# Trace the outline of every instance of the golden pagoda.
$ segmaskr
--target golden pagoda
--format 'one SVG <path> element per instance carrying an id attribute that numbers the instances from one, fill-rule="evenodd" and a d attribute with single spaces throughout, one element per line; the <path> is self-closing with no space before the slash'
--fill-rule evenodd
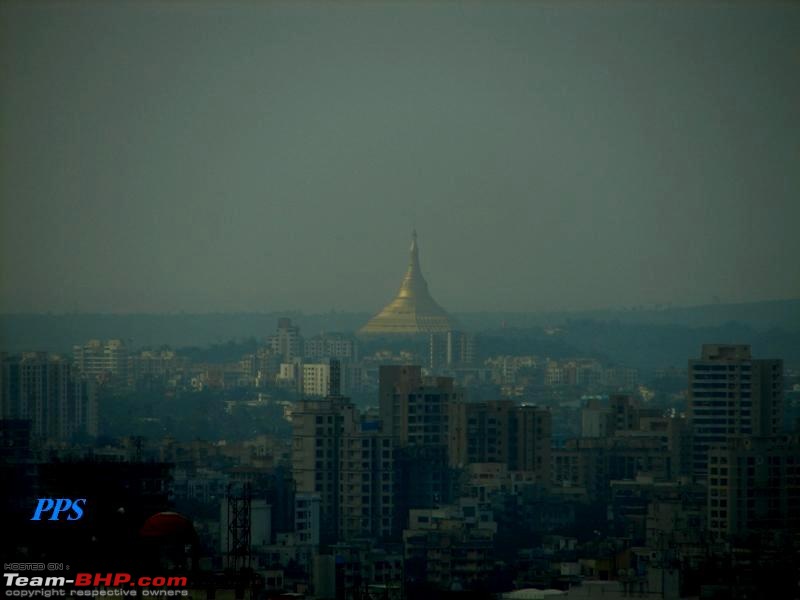
<path id="1" fill-rule="evenodd" d="M 426 282 L 420 269 L 416 231 L 413 231 L 410 252 L 410 262 L 397 296 L 374 317 L 359 330 L 359 334 L 420 334 L 436 332 L 445 332 L 454 329 L 454 322 L 446 312 L 431 296 Z"/>

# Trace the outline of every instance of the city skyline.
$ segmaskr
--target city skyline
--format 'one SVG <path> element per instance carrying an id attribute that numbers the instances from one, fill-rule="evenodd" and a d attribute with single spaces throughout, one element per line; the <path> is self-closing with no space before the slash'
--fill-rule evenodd
<path id="1" fill-rule="evenodd" d="M 800 2 L 522 1 L 115 0 L 0 0 L 0 470 L 6 595 L 22 596 L 176 596 L 198 600 L 522 600 L 527 599 L 800 600 L 800 167 Z"/>
<path id="2" fill-rule="evenodd" d="M 800 254 L 794 223 L 800 218 L 797 131 L 800 87 L 796 74 L 800 24 L 797 10 L 775 3 L 729 7 L 620 3 L 610 6 L 537 4 L 401 6 L 238 4 L 220 16 L 214 4 L 77 4 L 4 2 L 0 7 L 0 77 L 5 91 L 0 106 L 0 312 L 55 312 L 376 311 L 391 297 L 403 272 L 408 233 L 415 226 L 424 242 L 426 275 L 434 297 L 451 312 L 584 309 L 660 304 L 690 305 L 800 298 L 800 278 L 791 258 Z"/>

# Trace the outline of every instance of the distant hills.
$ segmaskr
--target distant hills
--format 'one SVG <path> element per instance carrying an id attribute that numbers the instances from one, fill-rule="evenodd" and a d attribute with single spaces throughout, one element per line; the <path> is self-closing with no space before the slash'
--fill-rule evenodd
<path id="1" fill-rule="evenodd" d="M 792 300 L 652 309 L 509 313 L 484 312 L 455 314 L 464 329 L 479 332 L 497 338 L 515 331 L 517 339 L 541 339 L 541 328 L 548 328 L 568 346 L 587 355 L 599 355 L 620 363 L 643 367 L 685 365 L 686 358 L 697 355 L 701 342 L 734 342 L 751 343 L 757 356 L 781 357 L 791 364 L 800 364 L 800 299 Z M 168 345 L 172 347 L 204 346 L 254 338 L 260 340 L 274 332 L 278 317 L 291 317 L 308 336 L 325 331 L 352 332 L 362 325 L 372 314 L 335 312 L 309 315 L 297 312 L 259 313 L 155 314 L 0 314 L 0 350 L 10 352 L 29 350 L 65 352 L 91 338 L 121 338 L 135 348 Z"/>
<path id="2" fill-rule="evenodd" d="M 800 331 L 800 299 L 730 304 L 714 304 L 685 307 L 676 307 L 616 309 L 581 311 L 558 311 L 523 313 L 469 313 L 456 315 L 468 329 L 482 329 L 504 325 L 512 327 L 529 327 L 557 325 L 573 320 L 617 321 L 624 324 L 651 324 L 680 325 L 690 327 L 713 327 L 735 322 L 757 330 L 782 329 L 790 331 Z"/>
<path id="3" fill-rule="evenodd" d="M 93 338 L 104 339 L 115 338 L 122 339 L 134 347 L 158 347 L 164 345 L 175 347 L 202 346 L 252 338 L 261 340 L 274 333 L 278 318 L 288 316 L 299 324 L 304 335 L 313 335 L 322 331 L 354 331 L 372 315 L 334 312 L 312 315 L 287 311 L 270 313 L 140 314 L 97 314 L 85 313 L 63 314 L 0 314 L 0 350 L 12 352 L 41 349 L 56 352 L 71 351 L 72 346 Z"/>

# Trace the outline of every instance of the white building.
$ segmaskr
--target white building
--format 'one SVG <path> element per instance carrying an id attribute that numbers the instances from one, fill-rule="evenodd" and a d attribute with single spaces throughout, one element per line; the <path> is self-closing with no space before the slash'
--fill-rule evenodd
<path id="1" fill-rule="evenodd" d="M 331 374 L 331 369 L 330 364 L 324 363 L 318 363 L 314 364 L 306 364 L 302 365 L 302 392 L 304 396 L 313 396 L 324 397 L 330 394 Z"/>
<path id="2" fill-rule="evenodd" d="M 260 499 L 251 499 L 250 506 L 251 549 L 255 551 L 263 550 L 271 544 L 271 522 L 272 516 L 271 509 L 271 505 L 264 500 Z M 227 555 L 229 548 L 229 530 L 228 525 L 229 515 L 227 498 L 222 498 L 220 505 L 220 548 L 223 555 Z"/>
<path id="3" fill-rule="evenodd" d="M 104 343 L 96 339 L 88 341 L 84 346 L 73 346 L 74 365 L 85 377 L 94 378 L 109 375 L 123 379 L 127 376 L 128 358 L 128 349 L 122 341 L 115 339 L 109 340 Z"/>

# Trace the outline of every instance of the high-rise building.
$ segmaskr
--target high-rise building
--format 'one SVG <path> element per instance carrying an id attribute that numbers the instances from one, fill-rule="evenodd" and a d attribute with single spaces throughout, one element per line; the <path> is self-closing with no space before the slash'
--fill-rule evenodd
<path id="1" fill-rule="evenodd" d="M 298 393 L 302 393 L 302 386 L 303 366 L 300 359 L 295 359 L 294 361 L 286 363 L 280 363 L 277 375 L 274 381 L 280 386 L 297 391 Z"/>
<path id="2" fill-rule="evenodd" d="M 605 438 L 613 435 L 615 431 L 615 421 L 612 413 L 609 407 L 599 398 L 590 398 L 580 412 L 581 422 L 581 437 L 593 438 L 596 437 Z"/>
<path id="3" fill-rule="evenodd" d="M 590 499 L 607 499 L 611 491 L 610 482 L 616 480 L 633 480 L 640 476 L 646 476 L 660 482 L 672 481 L 676 474 L 672 465 L 672 454 L 660 436 L 647 435 L 641 436 L 618 436 L 599 438 L 580 438 L 567 440 L 565 447 L 551 450 L 552 472 L 552 481 L 556 486 L 563 487 L 583 488 Z"/>
<path id="4" fill-rule="evenodd" d="M 63 358 L 39 352 L 32 352 L 13 357 L 5 356 L 0 363 L 0 418 L 30 420 L 32 436 L 47 441 L 68 441 L 76 434 L 97 436 L 97 404 L 94 387 L 75 371 L 69 361 Z"/>
<path id="5" fill-rule="evenodd" d="M 618 432 L 617 436 L 657 436 L 671 455 L 671 466 L 674 477 L 687 477 L 691 475 L 692 467 L 692 452 L 689 422 L 685 415 L 677 415 L 663 414 L 655 416 L 647 413 L 653 411 L 641 411 L 638 419 L 637 430 Z"/>
<path id="6" fill-rule="evenodd" d="M 302 359 L 303 355 L 303 340 L 300 334 L 299 326 L 293 325 L 291 319 L 287 318 L 279 318 L 276 333 L 269 340 L 272 351 L 276 355 L 285 363 L 290 363 L 297 359 Z"/>
<path id="7" fill-rule="evenodd" d="M 455 471 L 450 468 L 448 449 L 451 415 L 453 408 L 463 401 L 463 391 L 455 387 L 452 377 L 423 377 L 419 366 L 381 366 L 379 373 L 379 410 L 383 432 L 390 437 L 394 451 L 396 486 L 395 506 L 397 517 L 395 533 L 407 524 L 408 512 L 411 508 L 432 508 L 449 502 L 454 499 L 457 482 Z"/>
<path id="8" fill-rule="evenodd" d="M 508 399 L 483 402 L 465 402 L 456 404 L 451 411 L 452 418 L 449 452 L 451 464 L 458 467 L 478 463 L 502 463 L 511 471 L 524 471 L 533 472 L 538 483 L 549 486 L 551 461 L 550 455 L 552 432 L 551 415 L 548 410 L 534 406 L 518 405 Z"/>
<path id="9" fill-rule="evenodd" d="M 244 355 L 240 361 L 240 370 L 242 375 L 246 380 L 248 385 L 259 387 L 263 386 L 268 383 L 274 383 L 279 372 L 280 368 L 280 358 L 273 352 L 271 348 L 261 347 L 254 353 Z"/>
<path id="10" fill-rule="evenodd" d="M 189 358 L 181 357 L 172 350 L 145 350 L 136 355 L 129 355 L 128 360 L 127 371 L 128 385 L 132 387 L 143 386 L 157 382 L 163 383 L 169 379 L 176 376 L 183 371 L 188 371 Z"/>
<path id="11" fill-rule="evenodd" d="M 558 386 L 562 385 L 579 386 L 589 386 L 601 383 L 603 376 L 603 368 L 599 361 L 595 359 L 571 359 L 559 361 L 551 360 L 546 363 L 544 370 L 544 384 L 548 386 Z"/>
<path id="12" fill-rule="evenodd" d="M 475 335 L 459 331 L 443 332 L 431 333 L 429 339 L 429 367 L 432 371 L 447 370 L 462 367 L 472 366 L 476 359 L 476 352 Z"/>
<path id="13" fill-rule="evenodd" d="M 391 435 L 398 446 L 448 445 L 449 436 L 449 418 L 451 406 L 463 400 L 463 391 L 455 387 L 452 377 L 423 377 L 419 366 L 404 365 L 402 366 L 381 366 L 379 372 L 379 409 L 384 431 Z"/>
<path id="14" fill-rule="evenodd" d="M 445 332 L 455 329 L 454 321 L 432 297 L 421 271 L 416 233 L 414 231 L 410 251 L 409 265 L 396 297 L 360 329 L 359 334 L 373 335 L 400 334 L 406 335 L 423 334 L 434 332 Z"/>
<path id="15" fill-rule="evenodd" d="M 304 341 L 304 355 L 306 359 L 317 359 L 336 358 L 344 361 L 353 362 L 358 361 L 358 341 L 353 337 L 342 334 L 334 333 L 317 335 Z"/>
<path id="16" fill-rule="evenodd" d="M 390 438 L 381 432 L 378 423 L 365 420 L 347 398 L 330 397 L 320 400 L 306 400 L 299 402 L 292 414 L 293 432 L 292 464 L 297 494 L 319 498 L 319 538 L 324 544 L 364 537 L 386 537 L 395 529 L 394 488 L 394 451 Z"/>
<path id="17" fill-rule="evenodd" d="M 73 346 L 74 365 L 85 377 L 94 379 L 111 378 L 127 383 L 127 375 L 129 352 L 123 341 L 116 339 L 109 340 L 104 343 L 94 338 L 82 346 Z"/>
<path id="18" fill-rule="evenodd" d="M 298 545 L 314 547 L 318 547 L 320 543 L 320 499 L 319 494 L 313 493 L 298 493 L 295 495 L 294 512 L 294 531 L 297 536 Z"/>
<path id="19" fill-rule="evenodd" d="M 302 365 L 302 392 L 304 396 L 317 396 L 322 397 L 330 395 L 331 367 L 329 363 L 306 363 Z"/>
<path id="20" fill-rule="evenodd" d="M 378 423 L 362 420 L 354 430 L 345 433 L 341 448 L 339 540 L 348 541 L 360 538 L 384 538 L 390 536 L 395 528 L 395 472 L 394 451 L 390 437 L 380 432 Z"/>
<path id="21" fill-rule="evenodd" d="M 637 429 L 641 410 L 640 403 L 630 396 L 622 394 L 612 394 L 607 404 L 598 398 L 591 398 L 581 412 L 581 437 L 604 437 L 611 436 L 617 431 Z"/>
<path id="22" fill-rule="evenodd" d="M 459 493 L 460 482 L 458 470 L 450 467 L 448 456 L 448 449 L 446 445 L 412 445 L 403 447 L 396 447 L 394 452 L 395 468 L 395 502 L 398 525 L 400 529 L 406 526 L 410 508 L 435 508 L 455 501 Z"/>
<path id="23" fill-rule="evenodd" d="M 476 586 L 486 581 L 492 572 L 494 563 L 493 544 L 498 527 L 490 508 L 472 498 L 462 498 L 458 502 L 434 508 L 418 508 L 410 510 L 408 527 L 403 531 L 404 550 L 407 561 L 407 571 L 414 569 L 413 565 L 425 565 L 421 573 L 412 573 L 410 577 L 423 579 L 435 589 L 444 590 L 462 589 L 462 586 Z"/>
<path id="24" fill-rule="evenodd" d="M 713 537 L 743 536 L 761 531 L 777 533 L 789 532 L 795 534 L 800 533 L 800 438 L 796 435 L 765 437 L 742 436 L 729 438 L 724 445 L 712 446 L 708 455 L 708 525 Z"/>
<path id="25" fill-rule="evenodd" d="M 734 345 L 704 344 L 701 359 L 689 360 L 689 408 L 691 424 L 693 474 L 700 480 L 704 480 L 707 473 L 709 446 L 723 444 L 733 437 L 741 435 L 770 436 L 780 433 L 782 425 L 782 377 L 783 365 L 781 360 L 752 359 L 749 345 Z"/>
<path id="26" fill-rule="evenodd" d="M 319 499 L 321 543 L 369 538 L 397 537 L 405 525 L 410 507 L 433 507 L 451 500 L 456 481 L 451 475 L 448 463 L 449 410 L 461 399 L 461 392 L 455 389 L 451 378 L 423 378 L 419 366 L 381 367 L 381 418 L 359 413 L 348 399 L 333 395 L 340 379 L 339 361 L 331 359 L 329 396 L 321 400 L 305 400 L 297 403 L 292 415 L 294 431 L 292 459 L 297 494 L 315 494 Z"/>
<path id="27" fill-rule="evenodd" d="M 337 397 L 318 400 L 304 400 L 297 403 L 292 413 L 293 434 L 292 463 L 293 476 L 298 494 L 319 494 L 320 532 L 322 543 L 330 543 L 337 539 L 340 496 L 340 456 L 345 432 L 353 432 L 356 427 L 357 413 L 353 404 L 346 398 Z"/>
<path id="28" fill-rule="evenodd" d="M 627 391 L 636 389 L 639 383 L 639 373 L 637 369 L 629 367 L 616 366 L 603 369 L 602 380 L 603 385 L 610 387 Z"/>
<path id="29" fill-rule="evenodd" d="M 318 397 L 346 395 L 360 387 L 361 370 L 358 365 L 344 363 L 338 359 L 331 358 L 323 362 L 296 364 L 296 369 L 300 376 L 299 389 L 305 397 Z"/>

